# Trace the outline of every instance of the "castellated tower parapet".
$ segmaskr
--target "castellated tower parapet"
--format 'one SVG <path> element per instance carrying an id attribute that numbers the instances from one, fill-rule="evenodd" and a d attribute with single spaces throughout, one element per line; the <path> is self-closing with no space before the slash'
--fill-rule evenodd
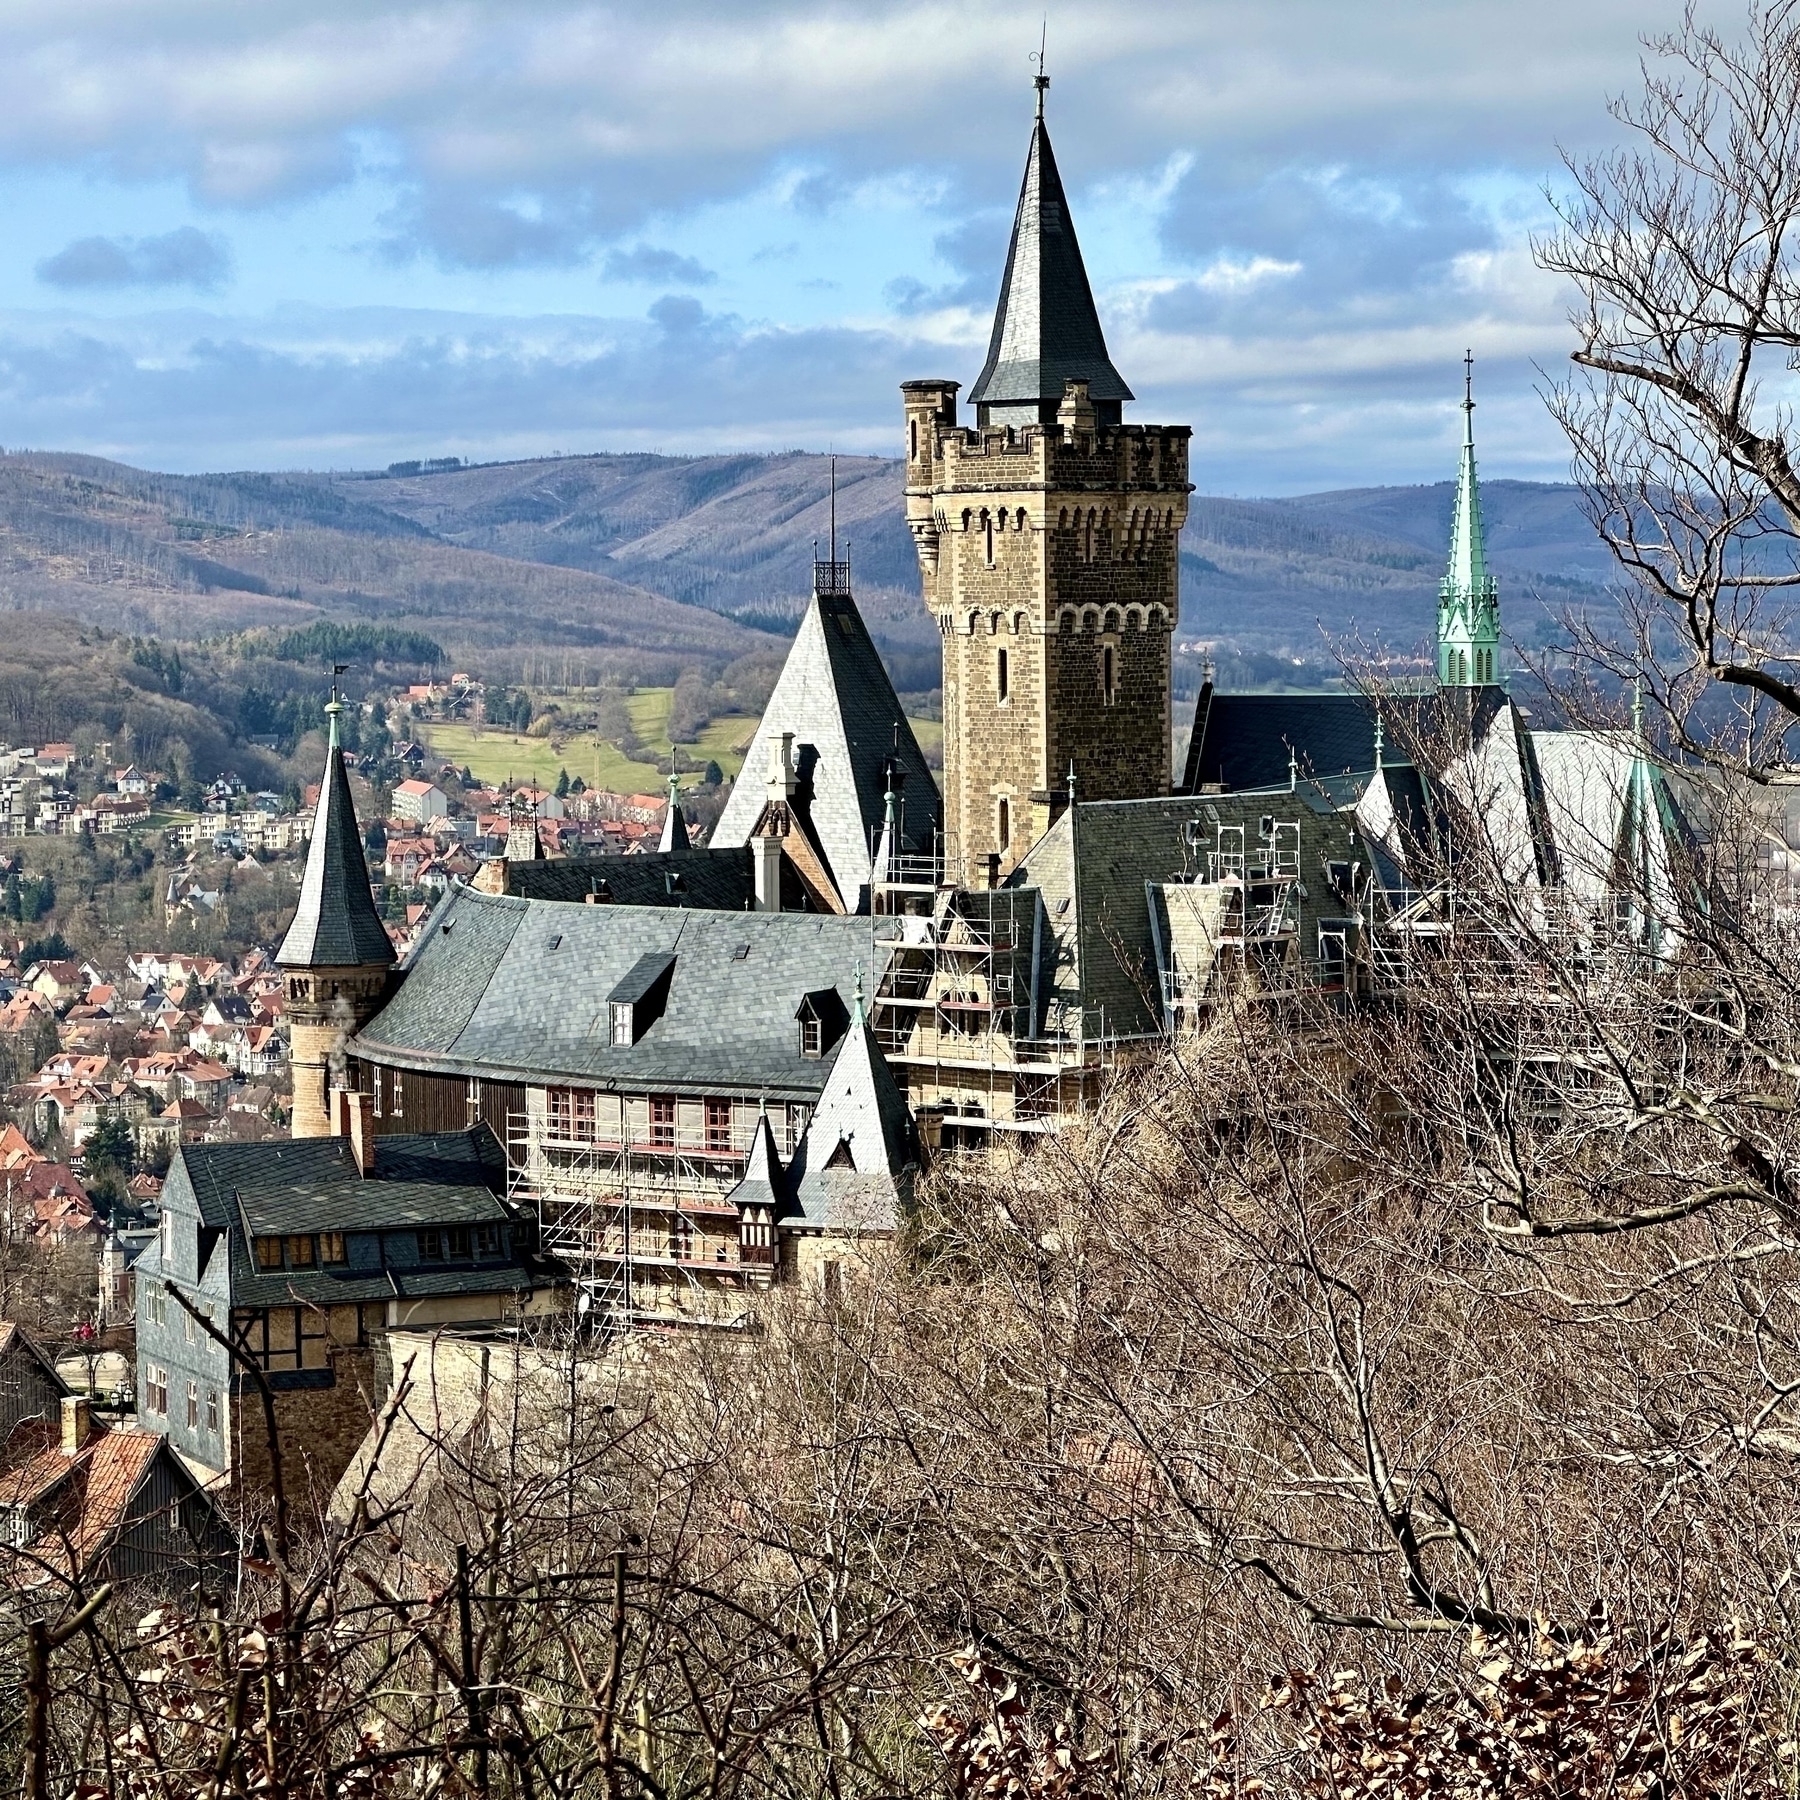
<path id="1" fill-rule="evenodd" d="M 1003 873 L 1029 848 L 1073 789 L 1083 801 L 1166 794 L 1171 781 L 1171 649 L 1179 612 L 1178 537 L 1187 517 L 1189 427 L 1110 423 L 1090 398 L 1088 381 L 1070 378 L 1051 421 L 968 428 L 957 424 L 957 382 L 938 380 L 905 383 L 907 520 L 919 553 L 925 603 L 943 641 L 944 792 L 948 848 L 972 881 L 996 854 Z"/>

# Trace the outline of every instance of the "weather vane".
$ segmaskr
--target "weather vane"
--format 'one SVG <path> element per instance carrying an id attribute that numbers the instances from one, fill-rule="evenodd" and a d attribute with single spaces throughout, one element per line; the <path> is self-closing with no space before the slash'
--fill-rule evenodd
<path id="1" fill-rule="evenodd" d="M 1037 111 L 1041 119 L 1044 108 L 1044 94 L 1050 84 L 1046 69 L 1047 29 L 1047 13 L 1042 24 L 1039 51 L 1031 54 L 1028 60 L 1035 65 L 1037 72 L 1034 78 L 1034 86 L 1037 92 Z"/>

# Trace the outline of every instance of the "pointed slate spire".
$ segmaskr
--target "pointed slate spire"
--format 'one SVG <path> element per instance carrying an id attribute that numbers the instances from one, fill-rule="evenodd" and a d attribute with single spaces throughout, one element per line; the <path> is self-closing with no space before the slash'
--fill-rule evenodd
<path id="1" fill-rule="evenodd" d="M 1043 116 L 1043 92 L 1048 80 L 1040 75 L 1038 108 L 986 362 L 969 396 L 982 424 L 1021 424 L 1054 418 L 1069 379 L 1084 380 L 1102 422 L 1117 422 L 1121 403 L 1135 397 L 1110 360 Z"/>
<path id="2" fill-rule="evenodd" d="M 786 1173 L 783 1169 L 765 1106 L 759 1108 L 759 1116 L 743 1176 L 729 1196 L 733 1204 L 742 1209 L 757 1207 L 766 1208 L 769 1221 L 773 1221 L 785 1207 L 789 1192 Z"/>
<path id="3" fill-rule="evenodd" d="M 659 852 L 685 852 L 691 847 L 681 802 L 677 775 L 672 770 L 668 782 L 668 801 L 658 847 Z"/>
<path id="4" fill-rule="evenodd" d="M 1499 605 L 1497 584 L 1487 564 L 1473 436 L 1472 353 L 1465 356 L 1465 422 L 1447 570 L 1440 586 L 1438 629 L 1440 685 L 1448 686 L 1483 686 L 1497 682 L 1499 671 Z"/>
<path id="5" fill-rule="evenodd" d="M 340 743 L 339 720 L 343 707 L 335 686 L 328 707 L 328 751 L 297 910 L 275 959 L 278 965 L 291 968 L 346 968 L 394 964 L 397 954 L 374 905 L 365 855 Z"/>
<path id="6" fill-rule="evenodd" d="M 891 1227 L 892 1215 L 910 1189 L 907 1171 L 917 1163 L 912 1116 L 867 1019 L 859 971 L 851 1021 L 787 1174 L 797 1207 L 806 1223 L 846 1222 L 853 1211 L 865 1226 L 883 1215 Z"/>

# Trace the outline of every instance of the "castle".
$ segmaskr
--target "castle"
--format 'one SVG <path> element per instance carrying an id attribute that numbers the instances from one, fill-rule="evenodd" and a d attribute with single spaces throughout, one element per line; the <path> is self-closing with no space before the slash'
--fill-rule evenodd
<path id="1" fill-rule="evenodd" d="M 1173 636 L 1180 617 L 1178 542 L 1188 511 L 1188 428 L 1126 422 L 1131 391 L 1111 361 L 1049 141 L 1043 79 L 987 358 L 959 423 L 955 380 L 904 384 L 905 509 L 943 656 L 944 784 L 935 783 L 837 560 L 826 561 L 742 773 L 708 845 L 691 844 L 673 791 L 659 849 L 630 857 L 544 859 L 529 821 L 472 886 L 451 889 L 400 966 L 374 908 L 332 705 L 328 757 L 298 910 L 279 952 L 294 1028 L 294 1145 L 176 1171 L 167 1241 L 147 1265 L 216 1310 L 306 1431 L 333 1443 L 362 1415 L 349 1370 L 380 1367 L 384 1333 L 401 1328 L 488 1330 L 569 1306 L 606 1326 L 750 1325 L 760 1291 L 785 1281 L 828 1295 L 906 1209 L 917 1169 L 933 1154 L 1039 1137 L 1093 1104 L 1114 1071 L 1230 1005 L 1403 990 L 1413 945 L 1456 935 L 1445 883 L 1460 841 L 1479 830 L 1517 894 L 1575 933 L 1664 957 L 1680 939 L 1685 817 L 1642 732 L 1535 728 L 1503 686 L 1498 585 L 1488 567 L 1468 384 L 1456 507 L 1440 601 L 1437 682 L 1409 694 L 1232 694 L 1200 688 L 1184 770 L 1171 769 Z M 165 1383 L 186 1354 L 176 1329 L 140 1334 Z M 191 1398 L 215 1375 L 195 1368 L 183 1452 L 209 1461 Z"/>

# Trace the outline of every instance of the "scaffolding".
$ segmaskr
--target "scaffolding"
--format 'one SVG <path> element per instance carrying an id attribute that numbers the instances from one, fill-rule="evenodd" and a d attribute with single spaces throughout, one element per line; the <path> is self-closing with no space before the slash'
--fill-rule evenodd
<path id="1" fill-rule="evenodd" d="M 900 915 L 900 927 L 872 1001 L 872 1027 L 885 1057 L 903 1081 L 929 1140 L 944 1149 L 983 1147 L 998 1133 L 1044 1133 L 1084 1108 L 1098 1079 L 1113 1066 L 1113 1046 L 1103 1030 L 1088 1030 L 1078 1007 L 1044 1024 L 1038 984 L 1043 916 L 1035 888 L 969 890 L 944 885 L 929 860 L 909 869 L 897 858 L 875 890 L 875 910 Z"/>
<path id="2" fill-rule="evenodd" d="M 565 1263 L 598 1321 L 619 1326 L 741 1323 L 745 1290 L 767 1285 L 773 1274 L 773 1249 L 744 1243 L 731 1193 L 742 1178 L 761 1107 L 754 1101 L 662 1101 L 576 1089 L 534 1090 L 528 1110 L 507 1115 L 509 1197 L 536 1216 L 541 1248 Z M 791 1107 L 776 1133 L 789 1155 L 803 1122 Z"/>

